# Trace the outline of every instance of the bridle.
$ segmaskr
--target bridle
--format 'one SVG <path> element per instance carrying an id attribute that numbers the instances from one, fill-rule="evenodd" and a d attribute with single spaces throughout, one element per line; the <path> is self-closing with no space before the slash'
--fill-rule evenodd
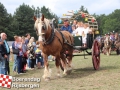
<path id="1" fill-rule="evenodd" d="M 46 32 L 47 31 L 47 28 L 46 25 L 44 21 L 41 21 L 42 22 L 42 28 L 41 29 L 42 29 L 41 31 L 44 30 L 45 31 L 45 33 L 38 33 L 38 27 L 39 27 L 38 25 L 39 25 L 40 21 L 39 19 L 37 24 L 37 28 L 34 29 L 36 30 L 36 34 L 37 34 L 37 36 L 42 36 L 42 35 L 45 35 Z M 46 30 L 46 31 L 45 31 Z"/>
<path id="2" fill-rule="evenodd" d="M 36 30 L 37 36 L 41 36 L 42 38 L 43 45 L 45 45 L 49 44 L 53 41 L 55 34 L 54 30 L 51 26 L 52 29 L 50 37 L 46 40 L 45 37 L 46 33 L 48 30 L 48 29 L 44 21 L 40 21 L 42 22 L 38 21 Z M 44 33 L 38 33 L 39 31 L 38 32 L 39 28 L 38 30 L 39 26 L 38 27 L 39 23 L 41 23 L 42 26 L 41 31 L 44 31 Z M 44 35 L 44 39 L 43 37 Z"/>

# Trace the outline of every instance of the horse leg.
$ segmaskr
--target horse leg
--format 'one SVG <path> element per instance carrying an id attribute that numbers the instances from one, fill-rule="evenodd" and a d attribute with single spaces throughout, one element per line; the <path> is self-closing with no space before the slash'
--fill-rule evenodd
<path id="1" fill-rule="evenodd" d="M 48 55 L 43 54 L 44 64 L 45 69 L 44 67 L 44 73 L 43 77 L 45 80 L 49 80 L 51 75 L 51 74 L 49 70 Z"/>
<path id="2" fill-rule="evenodd" d="M 74 51 L 70 50 L 68 56 L 66 57 L 68 61 L 67 61 L 69 69 L 71 70 L 72 68 L 72 64 L 71 66 L 72 60 L 72 56 L 73 58 L 72 52 Z"/>
<path id="3" fill-rule="evenodd" d="M 57 69 L 57 76 L 60 77 L 60 66 L 59 68 L 60 64 L 60 56 L 57 56 L 55 60 L 55 62 Z"/>
<path id="4" fill-rule="evenodd" d="M 111 53 L 111 46 L 109 49 L 109 56 Z"/>
<path id="5" fill-rule="evenodd" d="M 68 68 L 67 73 L 70 74 L 72 70 L 72 64 L 71 66 L 72 60 L 72 55 L 68 56 L 67 58 L 68 62 L 67 60 Z"/>
<path id="6" fill-rule="evenodd" d="M 106 48 L 106 51 L 108 57 L 108 48 Z"/>
<path id="7" fill-rule="evenodd" d="M 61 57 L 62 60 L 61 61 L 63 68 L 64 66 L 64 70 L 63 74 L 66 75 L 67 75 L 67 62 L 64 54 L 62 52 Z"/>

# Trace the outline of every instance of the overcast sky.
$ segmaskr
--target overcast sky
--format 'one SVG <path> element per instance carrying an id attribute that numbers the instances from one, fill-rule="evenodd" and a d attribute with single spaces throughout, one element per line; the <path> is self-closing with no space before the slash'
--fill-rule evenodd
<path id="1" fill-rule="evenodd" d="M 62 15 L 67 13 L 67 11 L 76 10 L 78 10 L 81 6 L 82 5 L 88 10 L 90 14 L 92 14 L 96 13 L 98 15 L 102 14 L 106 14 L 106 15 L 111 13 L 116 9 L 120 9 L 120 0 L 0 0 L 0 2 L 4 5 L 7 10 L 8 13 L 12 13 L 13 14 L 15 12 L 16 8 L 17 8 L 24 3 L 31 6 L 34 5 L 36 7 L 40 7 L 40 9 L 43 5 L 49 8 L 49 10 L 50 8 L 52 12 L 61 17 Z"/>

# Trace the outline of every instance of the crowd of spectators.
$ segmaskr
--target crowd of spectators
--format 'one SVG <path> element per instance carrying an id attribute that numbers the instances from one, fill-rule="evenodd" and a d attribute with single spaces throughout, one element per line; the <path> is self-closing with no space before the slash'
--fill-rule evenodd
<path id="1" fill-rule="evenodd" d="M 6 75 L 10 74 L 9 57 L 11 52 L 12 54 L 13 52 L 14 57 L 13 64 L 13 72 L 15 72 L 17 74 L 22 74 L 27 72 L 25 71 L 29 69 L 34 70 L 35 68 L 36 66 L 39 69 L 44 67 L 43 57 L 42 56 L 42 52 L 39 47 L 39 43 L 37 40 L 36 42 L 33 36 L 32 38 L 28 32 L 25 36 L 14 36 L 14 41 L 12 43 L 12 47 L 10 48 L 6 40 L 7 38 L 7 37 L 6 33 L 1 33 L 0 36 L 1 36 L 0 41 L 0 74 L 2 74 Z M 16 50 L 20 51 L 17 53 L 15 53 L 15 49 Z"/>

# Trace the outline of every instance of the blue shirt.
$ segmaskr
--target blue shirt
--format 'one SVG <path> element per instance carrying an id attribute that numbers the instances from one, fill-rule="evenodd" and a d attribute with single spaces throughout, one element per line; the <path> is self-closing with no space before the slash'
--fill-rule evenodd
<path id="1" fill-rule="evenodd" d="M 64 30 L 69 32 L 72 33 L 73 31 L 71 26 L 69 24 L 66 28 L 66 26 L 62 26 L 61 29 L 63 32 Z"/>
<path id="2" fill-rule="evenodd" d="M 27 45 L 29 43 L 29 39 L 25 39 L 25 44 Z"/>
<path id="3" fill-rule="evenodd" d="M 10 53 L 9 47 L 5 39 L 4 42 L 6 47 L 7 53 Z"/>

